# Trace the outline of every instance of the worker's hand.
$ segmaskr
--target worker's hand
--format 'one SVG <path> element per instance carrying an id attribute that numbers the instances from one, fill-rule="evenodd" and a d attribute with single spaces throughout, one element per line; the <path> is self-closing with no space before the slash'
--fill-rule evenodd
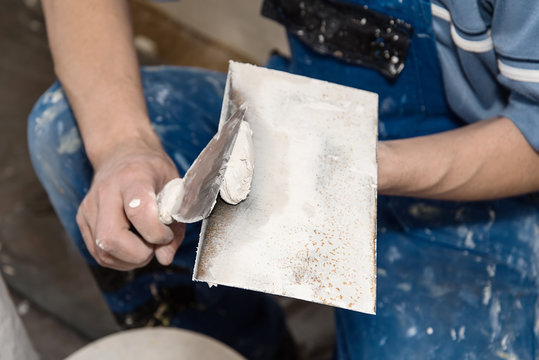
<path id="1" fill-rule="evenodd" d="M 185 224 L 176 223 L 167 227 L 158 220 L 158 209 L 155 199 L 156 195 L 168 181 L 179 176 L 174 164 L 158 144 L 149 144 L 141 140 L 130 140 L 118 144 L 110 150 L 104 160 L 94 165 L 95 172 L 93 181 L 89 191 L 80 206 L 77 215 L 77 222 L 88 250 L 100 265 L 119 270 L 129 270 L 144 266 L 150 262 L 154 255 L 161 264 L 169 266 L 184 236 Z M 134 227 L 138 233 L 131 231 Z"/>

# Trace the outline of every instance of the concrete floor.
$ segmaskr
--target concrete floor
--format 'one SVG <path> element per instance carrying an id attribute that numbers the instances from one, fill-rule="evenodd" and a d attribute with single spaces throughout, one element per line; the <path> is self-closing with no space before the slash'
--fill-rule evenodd
<path id="1" fill-rule="evenodd" d="M 0 266 L 4 278 L 12 291 L 13 299 L 34 344 L 43 359 L 60 359 L 93 340 L 116 331 L 116 326 L 87 268 L 60 225 L 44 191 L 33 173 L 26 145 L 26 118 L 37 98 L 54 81 L 53 66 L 48 48 L 43 20 L 37 0 L 0 0 L 0 94 L 0 214 Z M 207 39 L 186 27 L 174 22 L 144 1 L 138 0 L 132 2 L 137 49 L 143 64 L 171 64 L 197 66 L 224 71 L 229 60 L 250 61 L 242 54 Z M 298 343 L 302 357 L 306 359 L 329 359 L 332 350 L 334 332 L 332 310 L 328 307 L 282 298 L 280 300 L 287 311 L 290 328 Z"/>

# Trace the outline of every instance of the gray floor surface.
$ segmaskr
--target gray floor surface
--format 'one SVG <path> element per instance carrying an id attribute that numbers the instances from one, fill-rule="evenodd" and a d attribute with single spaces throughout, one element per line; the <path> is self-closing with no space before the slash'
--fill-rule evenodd
<path id="1" fill-rule="evenodd" d="M 42 17 L 37 0 L 0 0 L 0 199 L 0 266 L 4 278 L 12 291 L 13 300 L 24 322 L 32 341 L 43 359 L 61 359 L 91 341 L 118 330 L 86 266 L 60 225 L 43 189 L 34 174 L 29 159 L 26 143 L 26 118 L 37 98 L 55 80 Z M 139 48 L 142 62 L 154 64 L 164 63 L 202 66 L 223 71 L 229 58 L 244 61 L 248 60 L 240 54 L 210 41 L 172 21 L 163 21 L 163 15 L 141 1 L 135 0 L 133 4 L 133 17 L 137 34 L 145 40 L 155 40 L 155 46 Z M 289 299 L 279 298 L 288 315 L 289 325 L 304 359 L 330 359 L 334 341 L 333 313 L 331 308 Z M 195 48 L 195 53 L 160 54 L 161 40 L 175 41 L 175 47 L 184 49 Z M 168 37 L 159 37 L 159 31 L 167 33 Z"/>

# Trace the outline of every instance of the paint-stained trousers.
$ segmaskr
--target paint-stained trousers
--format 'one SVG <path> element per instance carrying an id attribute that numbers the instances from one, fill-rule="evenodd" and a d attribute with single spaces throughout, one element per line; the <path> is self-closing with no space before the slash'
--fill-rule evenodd
<path id="1" fill-rule="evenodd" d="M 122 327 L 128 328 L 144 326 L 175 326 L 207 334 L 228 344 L 250 359 L 273 359 L 285 336 L 283 315 L 280 307 L 264 294 L 219 286 L 210 289 L 207 284 L 191 282 L 191 277 L 201 223 L 187 225 L 186 237 L 170 266 L 163 267 L 154 260 L 144 268 L 126 272 L 116 271 L 99 266 L 86 249 L 75 220 L 78 207 L 90 187 L 93 171 L 86 155 L 74 117 L 60 84 L 56 82 L 38 101 L 29 117 L 28 136 L 32 163 L 63 225 L 89 265 L 109 307 Z M 196 157 L 216 132 L 225 80 L 224 74 L 189 68 L 155 67 L 142 69 L 142 81 L 152 124 L 166 151 L 173 160 L 180 173 L 184 174 Z"/>
<path id="2" fill-rule="evenodd" d="M 508 199 L 469 203 L 444 202 L 380 196 L 378 204 L 378 247 L 377 316 L 372 316 L 336 309 L 337 339 L 336 359 L 535 359 L 539 336 L 537 275 L 539 270 L 539 200 L 536 194 Z M 124 326 L 141 326 L 150 323 L 184 327 L 211 335 L 231 345 L 250 358 L 270 358 L 283 337 L 283 316 L 276 305 L 260 294 L 222 287 L 212 288 L 190 281 L 199 226 L 189 226 L 186 238 L 170 267 L 162 267 L 155 263 L 136 271 L 123 273 L 99 267 L 86 250 L 75 221 L 76 210 L 92 182 L 92 169 L 86 156 L 72 112 L 58 82 L 40 98 L 29 117 L 28 136 L 33 164 L 63 225 L 88 262 L 111 309 Z M 413 23 L 414 34 L 404 70 L 396 81 L 389 81 L 374 71 L 316 54 L 290 35 L 291 55 L 289 60 L 275 55 L 268 63 L 269 67 L 377 92 L 380 96 L 380 140 L 408 137 L 444 131 L 463 124 L 447 108 L 432 31 L 428 1 L 414 0 L 394 15 Z M 155 67 L 142 69 L 143 85 L 151 121 L 167 152 L 183 174 L 216 130 L 225 80 L 224 74 L 189 68 Z M 396 1 L 387 0 L 376 3 L 380 7 Z"/>

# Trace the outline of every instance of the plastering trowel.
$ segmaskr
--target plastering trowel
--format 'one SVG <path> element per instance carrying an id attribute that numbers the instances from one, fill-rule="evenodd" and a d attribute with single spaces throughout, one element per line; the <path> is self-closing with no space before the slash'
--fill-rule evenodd
<path id="1" fill-rule="evenodd" d="M 165 185 L 163 189 L 157 196 L 160 220 L 165 224 L 169 224 L 174 221 L 189 223 L 197 222 L 209 216 L 216 202 L 228 161 L 233 150 L 240 126 L 246 111 L 246 104 L 242 104 L 226 121 L 220 124 L 219 130 L 202 151 L 187 171 L 183 178 L 174 179 Z"/>
<path id="2" fill-rule="evenodd" d="M 203 221 L 193 278 L 199 281 L 249 289 L 307 300 L 368 313 L 375 313 L 376 285 L 376 212 L 377 178 L 376 150 L 377 138 L 377 94 L 277 71 L 231 62 L 228 75 L 221 117 L 221 126 L 226 126 L 226 121 L 244 101 L 250 104 L 244 116 L 253 132 L 255 167 L 249 197 L 236 205 L 229 205 L 218 199 L 211 215 Z"/>

